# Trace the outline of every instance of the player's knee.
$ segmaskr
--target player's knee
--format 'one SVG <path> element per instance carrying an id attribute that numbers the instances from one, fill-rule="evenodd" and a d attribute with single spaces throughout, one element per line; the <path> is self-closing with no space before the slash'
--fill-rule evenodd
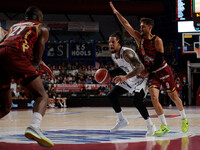
<path id="1" fill-rule="evenodd" d="M 152 94 L 151 96 L 151 100 L 154 102 L 159 102 L 159 99 L 156 95 Z"/>
<path id="2" fill-rule="evenodd" d="M 180 100 L 180 99 L 177 93 L 176 92 L 175 90 L 174 92 L 170 93 L 168 93 L 170 97 L 172 100 L 173 101 L 175 102 Z"/>

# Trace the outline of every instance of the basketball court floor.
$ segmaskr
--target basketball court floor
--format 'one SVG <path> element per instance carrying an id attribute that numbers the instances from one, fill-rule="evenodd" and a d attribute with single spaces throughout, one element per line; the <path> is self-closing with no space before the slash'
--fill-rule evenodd
<path id="1" fill-rule="evenodd" d="M 151 136 L 147 137 L 145 136 L 146 130 L 146 123 L 135 108 L 129 107 L 123 107 L 123 112 L 129 122 L 128 126 L 116 132 L 110 133 L 109 129 L 113 127 L 116 123 L 116 116 L 111 107 L 79 107 L 75 108 L 51 108 L 47 109 L 46 114 L 42 121 L 41 128 L 46 136 L 52 140 L 56 145 L 52 148 L 48 148 L 54 150 L 126 150 L 196 150 L 200 149 L 200 107 L 184 107 L 187 114 L 190 126 L 188 133 L 181 133 L 181 120 L 178 112 L 175 107 L 166 107 L 164 110 L 167 118 L 168 124 L 171 130 L 168 134 L 159 137 Z M 7 116 L 0 120 L 0 150 L 41 150 L 48 149 L 38 145 L 35 141 L 28 140 L 24 136 L 24 132 L 27 126 L 29 126 L 32 112 L 32 109 L 22 110 L 12 110 Z M 147 107 L 152 119 L 158 130 L 160 123 L 153 108 L 152 107 Z"/>

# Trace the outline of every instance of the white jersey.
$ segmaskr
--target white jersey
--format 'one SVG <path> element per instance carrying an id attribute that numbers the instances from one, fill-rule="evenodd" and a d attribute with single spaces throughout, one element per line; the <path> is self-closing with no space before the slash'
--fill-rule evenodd
<path id="1" fill-rule="evenodd" d="M 6 33 L 6 32 L 1 26 L 0 28 L 0 41 L 1 41 Z"/>
<path id="2" fill-rule="evenodd" d="M 136 92 L 140 92 L 141 89 L 143 89 L 145 93 L 146 96 L 147 90 L 147 78 L 138 78 L 137 76 L 133 76 L 133 77 L 128 79 L 120 84 L 119 83 L 115 84 L 125 89 L 130 93 Z M 124 59 L 123 55 L 122 55 L 124 51 L 129 50 L 131 50 L 139 60 L 138 56 L 134 50 L 130 48 L 126 47 L 122 47 L 120 51 L 120 57 L 118 58 L 117 59 L 115 54 L 110 55 L 115 63 L 128 74 L 134 70 L 135 66 L 133 66 Z"/>

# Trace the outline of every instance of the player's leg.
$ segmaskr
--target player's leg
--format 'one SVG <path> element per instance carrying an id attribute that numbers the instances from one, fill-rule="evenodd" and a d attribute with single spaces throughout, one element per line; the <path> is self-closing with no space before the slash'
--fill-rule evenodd
<path id="1" fill-rule="evenodd" d="M 12 96 L 10 88 L 4 88 L 6 89 L 1 89 L 0 92 L 0 118 L 2 118 L 7 115 L 10 111 L 12 104 Z"/>
<path id="2" fill-rule="evenodd" d="M 176 91 L 172 91 L 174 92 L 168 93 L 169 96 L 173 101 L 176 105 L 178 109 L 181 116 L 182 122 L 182 132 L 186 133 L 188 131 L 189 127 L 187 117 L 184 110 L 183 105 L 183 104 Z"/>
<path id="3" fill-rule="evenodd" d="M 177 91 L 175 89 L 175 85 L 173 72 L 171 70 L 169 66 L 165 67 L 167 68 L 164 68 L 162 72 L 163 76 L 167 76 L 169 77 L 164 80 L 161 80 L 162 85 L 165 90 L 167 91 L 169 96 L 176 105 L 178 109 L 182 119 L 182 130 L 183 132 L 187 132 L 189 128 L 188 123 L 188 122 L 183 106 L 183 104 L 177 93 Z"/>
<path id="4" fill-rule="evenodd" d="M 30 139 L 32 139 L 38 142 L 39 145 L 46 147 L 51 147 L 55 145 L 47 138 L 43 135 L 40 129 L 40 125 L 42 120 L 42 118 L 45 113 L 48 101 L 48 97 L 47 93 L 46 93 L 43 85 L 40 76 L 33 76 L 25 79 L 22 83 L 25 87 L 31 94 L 34 98 L 35 101 L 33 109 L 33 114 L 30 126 L 26 129 L 25 134 L 26 137 Z"/>
<path id="5" fill-rule="evenodd" d="M 155 124 L 154 126 L 149 116 L 149 114 L 147 110 L 146 106 L 145 106 L 143 101 L 145 96 L 145 93 L 143 89 L 139 90 L 141 91 L 135 92 L 133 99 L 134 106 L 136 107 L 146 122 L 147 126 L 147 132 L 146 134 L 147 136 L 154 135 L 154 134 L 156 130 Z"/>
<path id="6" fill-rule="evenodd" d="M 156 133 L 154 134 L 159 136 L 169 132 L 170 131 L 167 125 L 167 123 L 166 119 L 164 115 L 163 109 L 159 101 L 159 89 L 155 88 L 151 87 L 153 88 L 149 88 L 149 92 L 151 96 L 151 99 L 155 110 L 157 114 L 159 119 L 161 122 L 161 126 L 159 130 L 155 132 Z"/>
<path id="7" fill-rule="evenodd" d="M 120 95 L 127 93 L 128 91 L 123 88 L 119 86 L 115 86 L 108 94 L 107 96 L 113 108 L 116 113 L 118 118 L 117 123 L 110 131 L 113 132 L 124 127 L 128 125 L 128 122 L 123 115 L 122 110 L 120 106 L 119 101 L 118 99 Z"/>
<path id="8" fill-rule="evenodd" d="M 6 52 L 6 47 L 0 47 L 0 72 L 1 70 L 0 77 L 0 118 L 2 118 L 9 113 L 12 105 L 12 94 L 10 88 L 10 84 L 11 80 L 9 74 L 8 75 L 8 70 L 5 69 L 10 68 L 10 63 L 8 63 L 7 58 L 8 56 Z"/>

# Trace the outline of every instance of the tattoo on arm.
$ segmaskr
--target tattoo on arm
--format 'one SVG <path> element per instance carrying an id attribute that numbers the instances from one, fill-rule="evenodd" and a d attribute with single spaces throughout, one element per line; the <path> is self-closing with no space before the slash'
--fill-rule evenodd
<path id="1" fill-rule="evenodd" d="M 143 64 L 141 62 L 137 56 L 136 57 L 135 53 L 130 50 L 127 50 L 123 52 L 123 56 L 125 60 L 129 63 L 130 63 L 133 68 L 133 71 L 131 72 L 127 75 L 128 77 L 129 78 L 139 74 L 144 68 Z"/>

